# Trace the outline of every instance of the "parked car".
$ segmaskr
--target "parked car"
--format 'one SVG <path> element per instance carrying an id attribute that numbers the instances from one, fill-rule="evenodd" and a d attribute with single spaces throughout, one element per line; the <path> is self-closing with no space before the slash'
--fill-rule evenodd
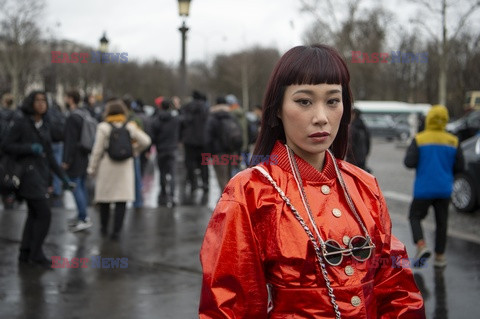
<path id="1" fill-rule="evenodd" d="M 395 139 L 404 141 L 408 139 L 410 135 L 410 129 L 408 124 L 400 123 L 396 123 L 393 119 L 391 115 L 385 114 L 361 114 L 366 126 L 369 130 L 372 137 L 382 137 L 388 140 L 393 140 Z"/>
<path id="2" fill-rule="evenodd" d="M 480 192 L 480 135 L 478 134 L 460 143 L 465 159 L 465 171 L 456 175 L 453 187 L 453 191 L 451 199 L 453 205 L 458 211 L 465 212 L 470 212 L 475 210 L 479 206 Z"/>
<path id="3" fill-rule="evenodd" d="M 458 119 L 447 124 L 446 130 L 454 134 L 458 137 L 461 142 L 475 135 L 480 129 L 480 110 L 475 110 L 466 114 Z"/>

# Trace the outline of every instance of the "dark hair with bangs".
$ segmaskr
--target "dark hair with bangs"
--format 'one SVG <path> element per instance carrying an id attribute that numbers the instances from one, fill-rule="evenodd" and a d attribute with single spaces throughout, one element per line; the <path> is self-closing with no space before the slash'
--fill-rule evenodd
<path id="1" fill-rule="evenodd" d="M 349 83 L 350 77 L 345 61 L 334 48 L 319 44 L 308 46 L 298 46 L 291 49 L 284 54 L 277 63 L 272 73 L 264 96 L 262 114 L 261 129 L 254 150 L 253 155 L 265 155 L 270 154 L 277 140 L 286 142 L 284 127 L 278 115 L 283 104 L 284 94 L 287 86 L 305 84 L 338 84 L 342 86 L 343 113 L 337 135 L 330 148 L 337 159 L 343 159 L 346 154 L 348 139 L 348 129 L 351 116 L 351 111 L 353 100 Z"/>

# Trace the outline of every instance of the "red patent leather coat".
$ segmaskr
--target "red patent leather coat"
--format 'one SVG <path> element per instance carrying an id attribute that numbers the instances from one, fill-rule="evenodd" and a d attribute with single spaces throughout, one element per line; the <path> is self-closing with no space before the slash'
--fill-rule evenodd
<path id="1" fill-rule="evenodd" d="M 236 175 L 229 183 L 216 207 L 207 229 L 200 254 L 203 271 L 203 280 L 199 312 L 200 318 L 334 318 L 335 314 L 311 242 L 290 209 L 265 177 L 258 170 L 248 169 Z M 423 299 L 414 281 L 411 269 L 392 264 L 392 258 L 408 258 L 404 245 L 391 234 L 391 223 L 386 204 L 375 178 L 354 166 L 343 161 L 336 160 L 356 208 L 376 247 L 373 256 L 365 262 L 359 262 L 346 255 L 339 267 L 325 264 L 342 318 L 425 318 Z M 319 172 L 309 164 L 296 156 L 306 195 L 323 239 L 334 239 L 343 246 L 345 236 L 365 235 L 345 200 L 330 156 L 326 155 L 323 171 Z M 270 158 L 278 162 L 260 166 L 266 169 L 293 204 L 306 222 L 308 218 L 291 171 L 285 146 L 277 141 Z M 327 185 L 330 191 L 327 195 L 320 191 L 322 185 Z M 270 288 L 270 306 L 267 284 Z"/>

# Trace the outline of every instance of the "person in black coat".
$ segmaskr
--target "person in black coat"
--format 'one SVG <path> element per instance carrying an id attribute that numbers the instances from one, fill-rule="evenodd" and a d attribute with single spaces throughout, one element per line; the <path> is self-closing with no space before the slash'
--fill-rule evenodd
<path id="1" fill-rule="evenodd" d="M 347 161 L 359 167 L 368 172 L 371 172 L 366 163 L 368 155 L 370 150 L 371 139 L 369 130 L 365 124 L 361 117 L 361 111 L 358 109 L 352 109 L 352 119 L 349 130 L 349 142 L 346 160 Z"/>
<path id="2" fill-rule="evenodd" d="M 219 186 L 222 192 L 230 179 L 232 174 L 232 163 L 238 164 L 238 154 L 237 156 L 237 160 L 231 160 L 230 154 L 234 156 L 235 152 L 228 152 L 222 144 L 221 131 L 221 127 L 220 123 L 223 119 L 231 117 L 236 121 L 236 117 L 231 113 L 230 108 L 224 97 L 218 97 L 216 100 L 216 105 L 211 106 L 206 125 L 205 132 L 205 147 L 206 153 L 204 157 L 204 161 L 213 166 Z M 228 158 L 224 156 L 228 154 Z"/>
<path id="3" fill-rule="evenodd" d="M 208 109 L 205 96 L 198 91 L 194 91 L 192 95 L 193 100 L 185 105 L 181 108 L 182 118 L 182 124 L 181 135 L 185 150 L 186 180 L 187 184 L 190 184 L 192 190 L 196 190 L 199 186 L 196 179 L 195 170 L 200 169 L 202 181 L 202 187 L 205 193 L 207 193 L 209 189 L 208 178 L 208 166 L 202 164 L 202 153 L 204 152 L 205 140 L 205 127 L 208 115 Z"/>
<path id="4" fill-rule="evenodd" d="M 51 146 L 51 136 L 48 122 L 43 119 L 48 107 L 45 93 L 40 91 L 33 91 L 24 100 L 19 116 L 14 118 L 13 124 L 5 138 L 3 149 L 7 153 L 15 157 L 17 161 L 21 162 L 24 169 L 18 194 L 22 198 L 26 200 L 28 208 L 28 216 L 24 228 L 20 250 L 19 261 L 37 264 L 46 268 L 50 268 L 51 262 L 45 255 L 42 248 L 43 243 L 47 235 L 51 218 L 51 212 L 48 201 L 49 195 L 48 191 L 50 179 L 50 170 L 54 171 L 57 176 L 62 179 L 65 188 L 71 188 L 72 185 L 67 176 L 54 159 Z"/>
<path id="5" fill-rule="evenodd" d="M 171 100 L 164 100 L 161 104 L 161 108 L 156 115 L 152 125 L 152 139 L 157 151 L 157 162 L 159 170 L 160 180 L 160 193 L 158 199 L 158 204 L 162 206 L 174 206 L 175 202 L 174 198 L 176 177 L 175 170 L 175 160 L 179 141 L 180 129 L 180 117 Z M 166 178 L 170 175 L 170 179 Z"/>

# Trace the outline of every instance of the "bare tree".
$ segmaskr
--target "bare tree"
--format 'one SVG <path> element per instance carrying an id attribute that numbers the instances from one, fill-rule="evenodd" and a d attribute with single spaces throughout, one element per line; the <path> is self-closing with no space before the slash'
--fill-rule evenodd
<path id="1" fill-rule="evenodd" d="M 438 86 L 438 102 L 446 106 L 447 98 L 447 76 L 448 52 L 450 49 L 450 45 L 459 35 L 465 27 L 469 18 L 474 12 L 480 8 L 480 0 L 474 0 L 452 1 L 443 0 L 439 1 L 419 0 L 410 0 L 410 2 L 416 3 L 421 8 L 422 16 L 411 20 L 413 22 L 421 25 L 438 44 L 439 59 L 438 64 L 439 69 Z M 441 21 L 440 26 L 436 31 L 432 30 L 431 26 L 426 23 L 425 11 L 433 16 L 435 21 Z M 455 9 L 459 11 L 459 8 L 466 8 L 454 16 L 458 17 L 454 23 L 450 17 L 446 15 Z"/>
<path id="2" fill-rule="evenodd" d="M 0 6 L 3 8 L 0 14 L 0 63 L 6 72 L 8 77 L 11 82 L 11 90 L 17 104 L 20 99 L 24 89 L 29 80 L 35 75 L 36 71 L 37 58 L 39 53 L 39 49 L 38 44 L 40 39 L 41 33 L 37 20 L 43 16 L 44 3 L 43 0 L 3 0 Z"/>
<path id="3" fill-rule="evenodd" d="M 243 106 L 247 109 L 254 104 L 259 104 L 262 100 L 264 90 L 267 84 L 268 79 L 273 69 L 274 65 L 279 59 L 279 54 L 278 50 L 269 48 L 254 47 L 243 51 L 229 55 L 220 55 L 214 60 L 212 74 L 210 89 L 218 95 L 231 93 L 241 98 Z"/>

